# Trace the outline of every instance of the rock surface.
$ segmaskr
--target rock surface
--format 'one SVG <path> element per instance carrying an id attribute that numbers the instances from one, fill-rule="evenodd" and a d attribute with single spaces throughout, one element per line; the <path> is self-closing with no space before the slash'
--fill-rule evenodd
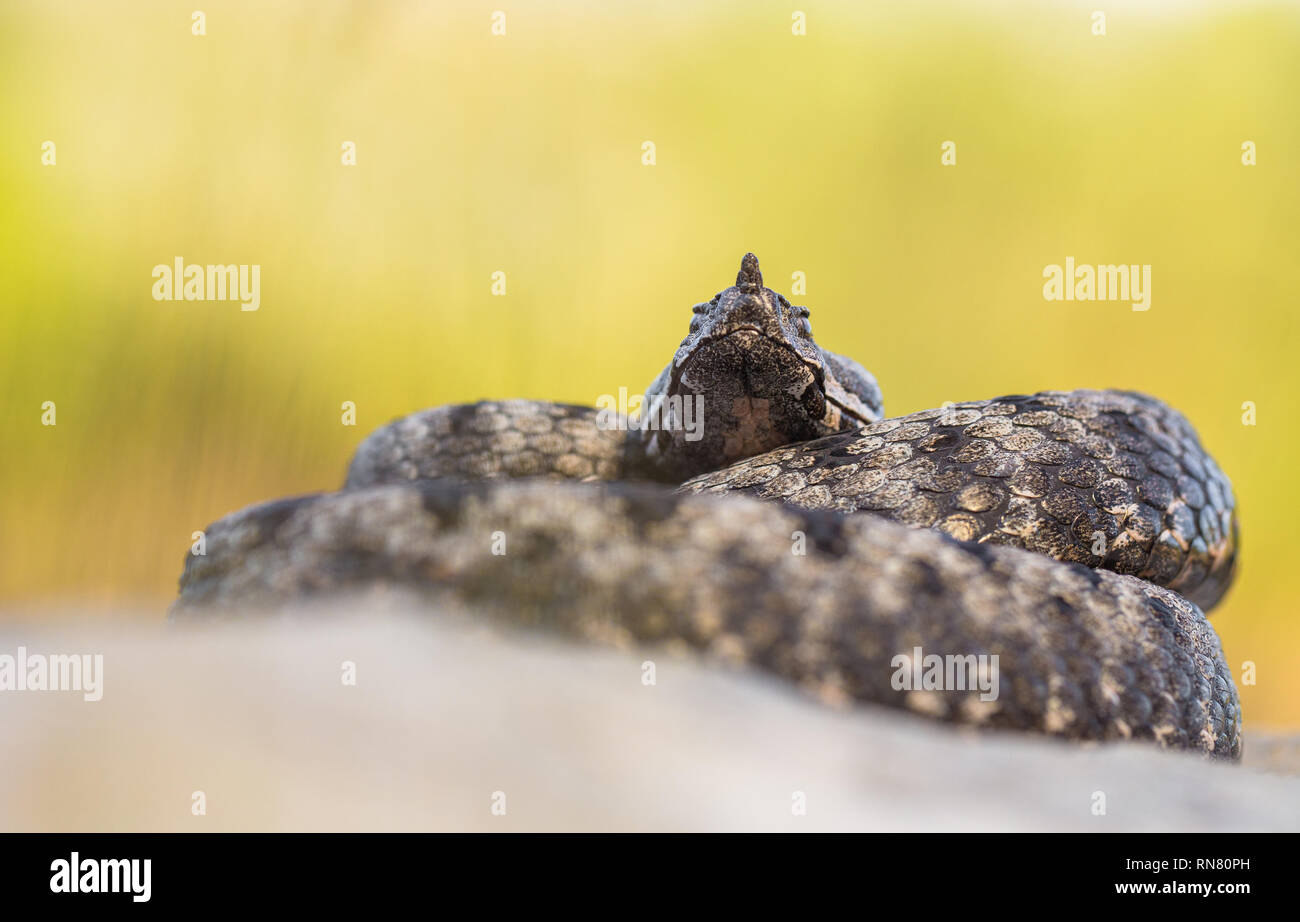
<path id="1" fill-rule="evenodd" d="M 75 692 L 11 692 L 0 696 L 0 756 L 10 781 L 0 789 L 0 828 L 7 830 L 872 830 L 1294 831 L 1300 827 L 1300 779 L 1253 769 L 1252 731 L 1247 727 L 1245 765 L 1227 765 L 1136 744 L 1078 745 L 1015 734 L 964 731 L 877 707 L 832 710 L 774 679 L 656 655 L 654 685 L 643 684 L 645 656 L 561 642 L 536 633 L 496 629 L 461 618 L 397 613 L 350 617 L 374 605 L 373 598 L 283 617 L 209 626 L 52 628 L 9 621 L 0 633 L 0 652 L 103 653 L 103 699 L 91 703 Z M 1265 764 L 1294 768 L 1284 741 L 1262 746 Z M 195 791 L 205 794 L 206 816 L 190 813 Z M 495 792 L 505 793 L 506 815 L 492 815 Z M 343 684 L 344 663 L 355 663 L 356 685 Z M 806 799 L 806 816 L 791 813 L 799 793 Z M 1093 815 L 1101 792 L 1106 814 Z"/>

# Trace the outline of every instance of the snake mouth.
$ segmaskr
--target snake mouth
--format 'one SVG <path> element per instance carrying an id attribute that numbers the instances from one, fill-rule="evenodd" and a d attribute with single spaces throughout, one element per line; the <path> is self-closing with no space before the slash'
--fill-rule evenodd
<path id="1" fill-rule="evenodd" d="M 703 441 L 692 446 L 675 432 L 663 433 L 663 438 L 678 444 L 674 451 L 686 457 L 700 454 L 700 465 L 731 462 L 795 442 L 814 438 L 838 430 L 841 416 L 826 394 L 826 374 L 820 362 L 811 361 L 792 344 L 754 325 L 739 324 L 697 342 L 670 379 L 668 396 L 703 400 L 701 414 Z"/>
<path id="2" fill-rule="evenodd" d="M 858 425 L 867 425 L 877 421 L 877 420 L 860 412 L 841 401 L 828 392 L 826 395 L 827 402 L 834 407 L 838 411 L 840 415 L 854 421 Z"/>
<path id="3" fill-rule="evenodd" d="M 740 323 L 701 339 L 673 370 L 670 381 L 670 393 L 680 393 L 684 390 L 702 394 L 721 383 L 731 383 L 730 392 L 740 380 L 748 396 L 761 398 L 780 393 L 801 397 L 812 384 L 825 402 L 829 398 L 824 391 L 825 371 L 820 362 L 813 362 L 792 347 L 788 341 L 765 330 L 755 324 Z"/>

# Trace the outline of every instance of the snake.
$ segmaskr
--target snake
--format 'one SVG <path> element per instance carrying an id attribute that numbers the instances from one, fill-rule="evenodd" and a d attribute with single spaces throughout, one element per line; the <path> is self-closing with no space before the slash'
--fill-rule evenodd
<path id="1" fill-rule="evenodd" d="M 1241 706 L 1222 646 L 1205 613 L 1223 597 L 1236 571 L 1239 531 L 1232 486 L 1182 414 L 1150 395 L 1120 390 L 1048 391 L 964 402 L 887 418 L 876 378 L 856 361 L 824 349 L 813 340 L 809 311 L 764 285 L 758 259 L 746 253 L 733 286 L 692 307 L 688 333 L 633 415 L 607 399 L 589 407 L 533 400 L 486 400 L 419 411 L 374 430 L 356 449 L 342 489 L 261 503 L 222 518 L 205 530 L 206 550 L 187 555 L 171 620 L 181 622 L 251 613 L 324 596 L 359 592 L 365 599 L 414 598 L 428 610 L 553 634 L 572 641 L 688 657 L 781 679 L 835 708 L 887 707 L 967 727 L 1089 742 L 1142 741 L 1232 762 L 1242 755 Z"/>

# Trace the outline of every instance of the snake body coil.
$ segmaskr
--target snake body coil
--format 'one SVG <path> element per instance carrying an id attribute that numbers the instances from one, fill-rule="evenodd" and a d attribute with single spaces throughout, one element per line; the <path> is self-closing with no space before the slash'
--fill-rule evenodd
<path id="1" fill-rule="evenodd" d="M 208 554 L 187 558 L 176 617 L 337 591 L 399 586 L 446 610 L 462 610 L 601 642 L 667 645 L 774 672 L 831 701 L 882 703 L 953 721 L 1082 739 L 1143 739 L 1229 758 L 1240 756 L 1240 707 L 1219 642 L 1200 608 L 1215 605 L 1232 579 L 1237 540 L 1231 487 L 1182 415 L 1148 396 L 1110 391 L 1051 392 L 964 403 L 885 420 L 877 383 L 860 365 L 814 344 L 806 312 L 763 286 L 756 258 L 748 254 L 734 286 L 695 308 L 689 335 L 648 392 L 660 428 L 625 430 L 596 409 L 527 401 L 488 402 L 419 412 L 374 432 L 357 451 L 343 492 L 269 503 L 227 517 L 208 529 Z M 927 653 L 997 672 L 997 688 L 905 683 Z M 704 425 L 690 430 L 691 405 Z"/>

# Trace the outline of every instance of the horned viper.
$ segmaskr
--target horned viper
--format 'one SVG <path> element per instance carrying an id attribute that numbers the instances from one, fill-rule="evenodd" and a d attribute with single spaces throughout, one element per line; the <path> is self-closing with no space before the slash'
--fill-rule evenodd
<path id="1" fill-rule="evenodd" d="M 1147 395 L 1113 391 L 1044 392 L 956 404 L 886 419 L 877 382 L 859 363 L 820 348 L 812 338 L 809 312 L 764 286 L 757 258 L 745 255 L 735 285 L 693 308 L 688 334 L 646 395 L 646 427 L 601 409 L 531 401 L 492 401 L 420 411 L 373 432 L 356 451 L 343 491 L 265 503 L 228 516 L 207 529 L 207 555 L 187 557 L 173 616 L 178 620 L 335 592 L 400 587 L 439 609 L 462 611 L 597 642 L 694 652 L 775 673 L 832 702 L 884 704 L 956 722 L 1094 740 L 1143 739 L 1235 760 L 1241 749 L 1239 700 L 1217 636 L 1203 614 L 1228 588 L 1236 560 L 1237 530 L 1231 486 L 1181 414 Z M 997 671 L 997 694 L 952 681 L 956 667 Z M 937 682 L 910 683 L 935 654 L 950 668 Z"/>

